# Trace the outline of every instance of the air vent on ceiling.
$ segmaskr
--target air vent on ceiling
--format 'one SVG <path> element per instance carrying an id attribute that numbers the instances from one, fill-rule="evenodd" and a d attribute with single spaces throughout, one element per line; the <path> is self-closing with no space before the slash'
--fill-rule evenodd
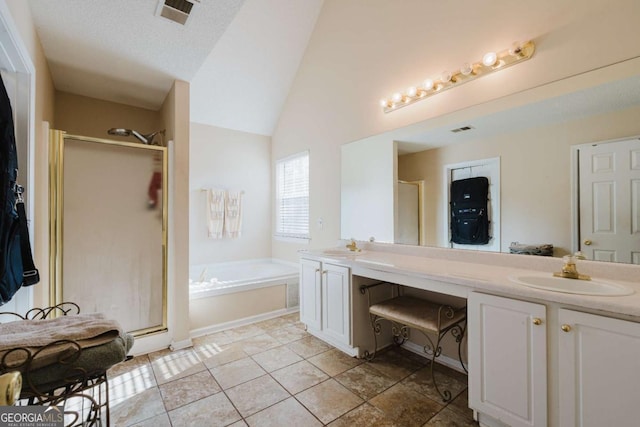
<path id="1" fill-rule="evenodd" d="M 190 1 L 188 0 L 160 0 L 159 15 L 163 17 L 183 25 L 185 24 L 192 10 L 195 0 Z"/>
<path id="2" fill-rule="evenodd" d="M 468 131 L 472 129 L 475 129 L 471 126 L 464 126 L 459 128 L 453 129 L 452 128 L 451 132 L 456 133 L 461 132 Z"/>

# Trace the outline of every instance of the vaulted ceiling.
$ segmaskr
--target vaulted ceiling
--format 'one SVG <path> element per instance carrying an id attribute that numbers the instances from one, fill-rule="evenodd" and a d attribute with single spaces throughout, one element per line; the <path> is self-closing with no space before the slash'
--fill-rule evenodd
<path id="1" fill-rule="evenodd" d="M 185 26 L 160 16 L 165 0 L 55 0 L 28 0 L 34 21 L 57 90 L 109 101 L 155 110 L 159 109 L 175 79 L 191 82 L 191 119 L 196 122 L 267 135 L 272 133 L 321 8 L 323 0 L 193 0 L 193 5 Z"/>
<path id="2" fill-rule="evenodd" d="M 57 90 L 155 110 L 159 109 L 176 78 L 190 82 L 190 121 L 264 135 L 272 135 L 319 16 L 324 0 L 188 0 L 194 5 L 184 26 L 159 15 L 165 2 L 185 0 L 28 0 L 52 75 Z M 591 103 L 597 111 L 582 111 L 589 93 L 549 101 L 554 108 L 542 103 L 509 112 L 510 116 L 496 115 L 473 123 L 460 123 L 476 128 L 464 138 L 478 137 L 486 128 L 488 132 L 506 131 L 504 123 L 530 123 L 533 115 L 552 123 L 559 115 L 554 112 L 571 110 L 591 114 L 640 102 L 640 93 L 623 88 L 606 92 L 611 102 Z M 448 143 L 452 138 L 449 126 L 402 137 L 404 151 L 421 150 L 427 139 Z M 584 15 L 594 14 L 603 6 L 591 1 L 591 9 L 573 12 L 571 4 L 557 5 L 556 14 L 573 16 L 576 25 Z M 492 2 L 492 8 L 487 5 L 477 6 L 485 14 L 484 31 L 498 27 L 490 18 L 501 2 Z M 466 18 L 457 16 L 458 6 L 439 3 L 439 7 L 463 23 L 476 18 L 468 14 Z"/>

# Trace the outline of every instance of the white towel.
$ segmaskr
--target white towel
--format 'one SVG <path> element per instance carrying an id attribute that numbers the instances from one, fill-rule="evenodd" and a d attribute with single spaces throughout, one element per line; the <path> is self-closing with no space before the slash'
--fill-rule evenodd
<path id="1" fill-rule="evenodd" d="M 206 209 L 207 217 L 208 237 L 214 239 L 219 239 L 223 237 L 223 231 L 225 215 L 225 191 L 217 189 L 209 189 L 207 192 L 207 204 Z"/>
<path id="2" fill-rule="evenodd" d="M 228 191 L 226 196 L 224 229 L 227 237 L 234 238 L 240 237 L 241 233 L 242 217 L 242 191 Z"/>

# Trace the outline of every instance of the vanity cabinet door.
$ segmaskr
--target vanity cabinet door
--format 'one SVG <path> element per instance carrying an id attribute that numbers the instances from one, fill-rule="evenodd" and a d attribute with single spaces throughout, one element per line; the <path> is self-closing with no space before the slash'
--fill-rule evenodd
<path id="1" fill-rule="evenodd" d="M 323 332 L 329 337 L 338 342 L 346 345 L 350 344 L 350 270 L 346 267 L 329 264 L 324 263 L 322 273 L 322 326 Z"/>
<path id="2" fill-rule="evenodd" d="M 611 426 L 619 427 L 639 425 L 638 414 L 640 399 L 640 323 L 625 321 L 560 308 L 559 313 L 559 410 L 561 426 Z"/>
<path id="3" fill-rule="evenodd" d="M 312 260 L 300 258 L 300 320 L 310 328 L 320 330 L 322 326 L 322 313 L 321 309 L 322 305 L 321 295 L 322 265 L 320 261 Z"/>
<path id="4" fill-rule="evenodd" d="M 468 306 L 469 406 L 480 413 L 480 422 L 485 414 L 510 426 L 547 426 L 547 357 L 546 334 L 546 307 L 543 305 L 473 292 L 468 297 Z"/>

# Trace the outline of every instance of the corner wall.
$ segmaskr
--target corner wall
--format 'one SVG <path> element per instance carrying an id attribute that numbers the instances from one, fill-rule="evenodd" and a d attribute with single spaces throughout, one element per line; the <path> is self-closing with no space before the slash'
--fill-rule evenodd
<path id="1" fill-rule="evenodd" d="M 190 211 L 189 216 L 190 232 L 189 243 L 190 265 L 244 260 L 271 257 L 271 164 L 270 160 L 271 144 L 270 137 L 231 130 L 191 122 L 190 159 L 189 177 L 190 189 Z M 208 238 L 206 211 L 207 195 L 203 189 L 244 190 L 242 198 L 242 235 L 237 238 L 224 237 L 220 239 Z"/>
<path id="2" fill-rule="evenodd" d="M 172 88 L 166 98 L 160 111 L 162 119 L 162 127 L 166 129 L 165 140 L 174 142 L 169 147 L 170 156 L 169 197 L 168 276 L 168 291 L 169 311 L 168 316 L 169 334 L 172 338 L 172 348 L 177 349 L 189 346 L 190 342 L 188 275 L 189 255 L 189 159 L 190 123 L 189 82 L 176 80 Z"/>
<path id="3" fill-rule="evenodd" d="M 160 129 L 161 118 L 159 112 L 155 111 L 68 93 L 57 91 L 55 105 L 55 125 L 56 129 L 65 131 L 70 134 L 99 138 L 119 140 L 131 142 L 136 140 L 132 137 L 122 137 L 110 135 L 106 132 L 111 128 L 118 128 L 133 129 L 144 134 L 153 132 Z"/>

